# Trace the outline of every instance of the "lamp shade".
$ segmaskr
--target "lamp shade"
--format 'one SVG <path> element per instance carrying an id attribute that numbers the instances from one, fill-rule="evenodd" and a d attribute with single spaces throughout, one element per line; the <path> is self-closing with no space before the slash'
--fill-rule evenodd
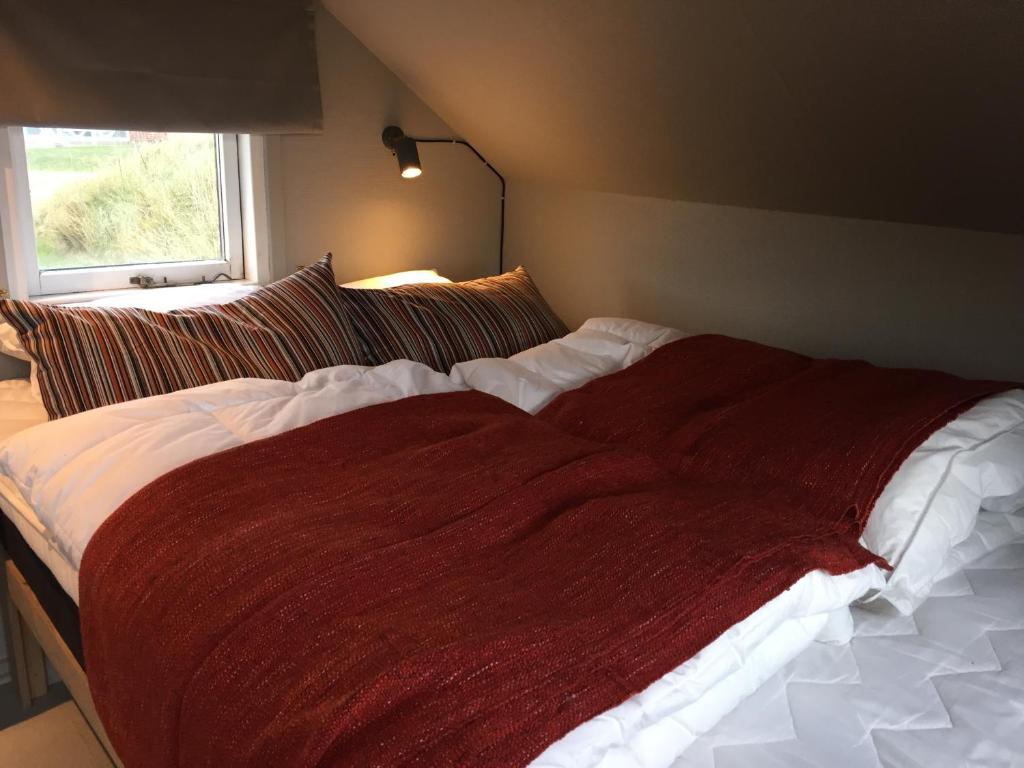
<path id="1" fill-rule="evenodd" d="M 415 178 L 421 175 L 422 171 L 416 141 L 405 135 L 401 129 L 396 126 L 389 126 L 382 132 L 382 140 L 385 146 L 391 150 L 397 159 L 402 177 L 407 178 Z"/>
<path id="2" fill-rule="evenodd" d="M 416 142 L 409 138 L 405 138 L 396 144 L 395 152 L 403 178 L 414 178 L 419 176 L 422 172 Z"/>
<path id="3" fill-rule="evenodd" d="M 506 182 L 504 178 L 484 157 L 481 153 L 466 140 L 454 137 L 407 137 L 403 130 L 397 126 L 391 125 L 384 129 L 381 136 L 383 144 L 397 158 L 402 177 L 408 179 L 417 178 L 422 172 L 417 147 L 417 143 L 438 144 L 445 144 L 464 147 L 473 153 L 499 181 L 501 185 L 500 204 L 499 261 L 499 274 L 503 271 L 505 216 Z"/>

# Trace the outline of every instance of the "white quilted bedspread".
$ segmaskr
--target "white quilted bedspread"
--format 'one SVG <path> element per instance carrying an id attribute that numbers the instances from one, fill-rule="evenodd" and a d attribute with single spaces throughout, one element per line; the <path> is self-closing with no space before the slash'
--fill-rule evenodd
<path id="1" fill-rule="evenodd" d="M 672 768 L 940 768 L 1024 766 L 1024 517 L 984 513 L 975 533 L 957 549 L 961 558 L 993 550 L 937 584 L 931 597 L 910 617 L 892 611 L 854 609 L 855 637 L 848 645 L 812 645 L 685 752 Z"/>

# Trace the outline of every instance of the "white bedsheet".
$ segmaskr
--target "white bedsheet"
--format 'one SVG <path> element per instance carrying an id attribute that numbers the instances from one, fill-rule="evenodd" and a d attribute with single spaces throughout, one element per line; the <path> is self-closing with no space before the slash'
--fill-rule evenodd
<path id="1" fill-rule="evenodd" d="M 1024 390 L 1015 390 L 983 401 L 934 434 L 908 457 L 886 487 L 871 514 L 863 538 L 864 547 L 886 558 L 895 568 L 884 590 L 876 594 L 909 615 L 928 595 L 953 547 L 969 536 L 981 508 L 1009 512 L 1024 506 Z M 614 318 L 589 319 L 579 330 L 552 342 L 525 351 L 508 359 L 480 359 L 456 365 L 451 373 L 453 381 L 497 396 L 534 414 L 563 392 L 583 385 L 595 378 L 622 370 L 664 345 L 687 336 L 679 331 L 634 320 Z"/>
<path id="2" fill-rule="evenodd" d="M 238 380 L 104 408 L 32 427 L 0 442 L 0 472 L 9 479 L 0 483 L 0 502 L 35 552 L 45 561 L 74 600 L 78 595 L 78 570 L 84 550 L 95 531 L 130 495 L 161 475 L 192 460 L 350 410 L 413 395 L 455 391 L 463 387 L 451 379 L 412 362 L 400 361 L 376 368 L 344 366 L 311 373 L 298 383 L 255 380 Z M 553 745 L 534 763 L 537 768 L 568 766 L 655 768 L 668 765 L 693 741 L 819 636 L 842 640 L 850 631 L 848 604 L 885 581 L 880 569 L 871 566 L 839 577 L 815 571 L 731 629 L 695 657 L 630 700 L 581 726 Z"/>
<path id="3" fill-rule="evenodd" d="M 948 568 L 930 597 L 909 617 L 892 610 L 854 608 L 855 630 L 851 643 L 837 645 L 814 644 L 783 669 L 689 749 L 671 768 L 1004 768 L 1024 766 L 1024 524 L 1023 517 L 983 511 L 973 534 L 956 548 Z"/>

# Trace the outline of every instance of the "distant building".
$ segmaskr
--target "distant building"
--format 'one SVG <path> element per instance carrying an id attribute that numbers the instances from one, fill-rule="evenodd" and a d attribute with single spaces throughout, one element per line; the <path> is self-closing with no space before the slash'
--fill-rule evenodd
<path id="1" fill-rule="evenodd" d="M 166 132 L 134 131 L 128 131 L 129 140 L 134 143 L 149 142 L 157 142 L 166 139 L 168 135 Z"/>
<path id="2" fill-rule="evenodd" d="M 87 145 L 95 146 L 100 145 L 122 144 L 135 139 L 129 137 L 129 131 L 120 130 L 81 129 L 67 128 L 47 128 L 29 127 L 24 130 L 26 145 L 30 147 L 57 147 Z M 166 134 L 140 134 L 144 136 L 155 136 L 162 137 Z M 159 139 L 147 138 L 139 140 L 152 141 Z"/>

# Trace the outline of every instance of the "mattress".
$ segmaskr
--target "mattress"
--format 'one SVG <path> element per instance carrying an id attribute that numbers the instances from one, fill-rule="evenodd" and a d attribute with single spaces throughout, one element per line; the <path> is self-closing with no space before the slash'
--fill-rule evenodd
<path id="1" fill-rule="evenodd" d="M 70 597 L 45 563 L 41 560 L 7 515 L 0 515 L 0 541 L 10 558 L 19 570 L 57 631 L 79 663 L 85 666 L 78 606 Z"/>
<path id="2" fill-rule="evenodd" d="M 0 474 L 0 541 L 33 590 L 47 614 L 71 651 L 81 663 L 83 659 L 77 609 L 77 572 L 53 544 L 45 527 L 9 479 Z M 0 442 L 18 432 L 46 421 L 48 416 L 27 380 L 0 381 Z"/>
<path id="3" fill-rule="evenodd" d="M 77 575 L 75 569 L 53 544 L 53 539 L 30 505 L 24 499 L 10 478 L 0 474 L 0 509 L 16 528 L 22 538 L 57 578 L 64 590 L 77 601 Z M 26 380 L 0 381 L 0 444 L 11 435 L 47 421 L 47 415 L 39 400 L 32 392 L 30 383 Z"/>
<path id="4" fill-rule="evenodd" d="M 849 644 L 812 646 L 787 665 L 689 749 L 672 768 L 789 768 L 831 766 L 838 768 L 956 768 L 964 766 L 1024 766 L 1024 517 L 985 511 L 968 540 L 958 546 L 943 579 L 936 584 L 932 595 L 909 617 L 885 607 L 854 609 L 855 635 Z"/>
<path id="5" fill-rule="evenodd" d="M 0 475 L 0 508 L 6 518 L 14 527 L 24 542 L 52 574 L 65 592 L 77 605 L 78 599 L 78 570 L 55 545 L 52 533 L 46 528 L 9 478 Z"/>
<path id="6" fill-rule="evenodd" d="M 9 478 L 0 473 L 0 509 L 16 528 L 23 539 L 52 572 L 70 596 L 77 596 L 77 578 L 74 574 L 74 569 L 53 545 L 46 528 Z M 47 415 L 38 399 L 32 392 L 30 383 L 26 380 L 0 381 L 0 442 L 16 433 L 47 421 Z"/>

